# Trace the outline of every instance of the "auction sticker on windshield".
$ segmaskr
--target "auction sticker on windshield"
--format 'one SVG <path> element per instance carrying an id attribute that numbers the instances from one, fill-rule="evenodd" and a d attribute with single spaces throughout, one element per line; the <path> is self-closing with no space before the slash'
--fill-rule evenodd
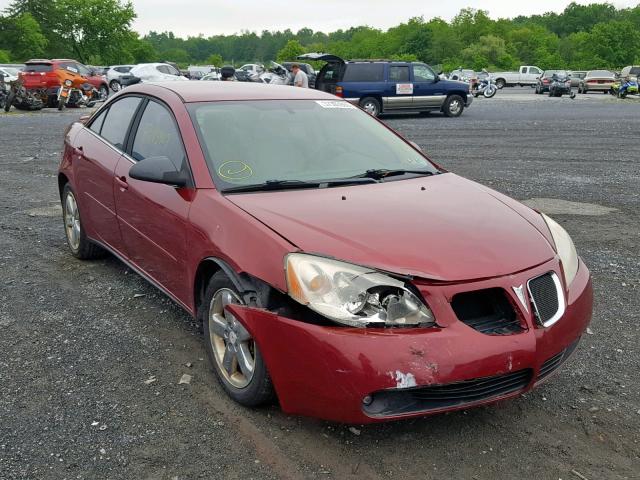
<path id="1" fill-rule="evenodd" d="M 324 108 L 351 109 L 357 108 L 348 102 L 344 101 L 336 101 L 326 100 L 328 101 L 320 100 L 316 100 L 317 104 Z"/>

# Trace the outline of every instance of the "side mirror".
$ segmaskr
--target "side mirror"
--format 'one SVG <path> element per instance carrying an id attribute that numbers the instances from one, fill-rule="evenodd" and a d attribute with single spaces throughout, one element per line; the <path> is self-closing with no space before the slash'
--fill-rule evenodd
<path id="1" fill-rule="evenodd" d="M 134 179 L 155 183 L 159 183 L 169 185 L 176 187 L 185 187 L 188 183 L 188 178 L 186 174 L 179 171 L 170 159 L 165 156 L 159 156 L 155 157 L 148 157 L 138 162 L 129 169 L 129 176 Z"/>

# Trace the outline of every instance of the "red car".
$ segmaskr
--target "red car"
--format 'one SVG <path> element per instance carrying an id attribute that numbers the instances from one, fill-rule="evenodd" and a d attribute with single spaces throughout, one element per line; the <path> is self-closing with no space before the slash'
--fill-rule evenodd
<path id="1" fill-rule="evenodd" d="M 106 98 L 108 94 L 108 86 L 106 77 L 98 73 L 86 66 L 74 60 L 66 59 L 59 59 L 49 60 L 36 59 L 27 61 L 22 72 L 20 72 L 19 77 L 27 89 L 46 89 L 49 97 L 49 107 L 57 103 L 57 96 L 60 85 L 60 81 L 58 75 L 54 72 L 59 69 L 70 69 L 86 78 L 86 81 L 95 87 L 100 93 L 102 98 Z"/>
<path id="2" fill-rule="evenodd" d="M 111 252 L 204 323 L 205 343 L 216 375 L 230 396 L 241 404 L 255 406 L 276 397 L 285 412 L 351 423 L 368 423 L 467 408 L 521 395 L 543 381 L 569 357 L 590 321 L 592 310 L 592 280 L 566 231 L 553 220 L 497 192 L 444 170 L 425 157 L 417 147 L 350 103 L 316 90 L 237 82 L 176 82 L 131 86 L 113 97 L 84 123 L 74 123 L 67 132 L 58 178 L 68 246 L 75 257 L 87 259 Z"/>

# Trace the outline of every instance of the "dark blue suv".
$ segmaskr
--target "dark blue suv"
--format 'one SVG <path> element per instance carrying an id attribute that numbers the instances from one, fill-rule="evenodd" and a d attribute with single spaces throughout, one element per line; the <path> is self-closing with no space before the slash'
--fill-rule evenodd
<path id="1" fill-rule="evenodd" d="M 382 113 L 395 112 L 421 112 L 440 111 L 450 117 L 456 117 L 462 114 L 463 110 L 471 104 L 473 98 L 469 93 L 469 85 L 463 82 L 443 80 L 425 63 L 380 60 L 362 61 L 346 61 L 334 55 L 318 53 L 310 53 L 297 57 L 301 59 L 327 62 L 318 73 L 315 88 L 342 97 L 359 106 L 372 115 L 376 116 Z"/>

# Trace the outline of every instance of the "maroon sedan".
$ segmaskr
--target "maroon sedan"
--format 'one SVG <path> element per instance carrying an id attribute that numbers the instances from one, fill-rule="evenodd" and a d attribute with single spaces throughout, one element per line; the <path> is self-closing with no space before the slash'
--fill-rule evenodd
<path id="1" fill-rule="evenodd" d="M 86 260 L 110 251 L 203 323 L 206 348 L 219 381 L 233 399 L 251 407 L 277 398 L 285 412 L 351 423 L 367 423 L 466 408 L 520 395 L 542 382 L 570 356 L 592 315 L 592 280 L 566 231 L 552 219 L 488 188 L 443 170 L 422 154 L 417 147 L 348 102 L 318 91 L 247 83 L 179 82 L 133 86 L 114 96 L 85 122 L 72 125 L 66 135 L 59 182 L 67 241 L 73 255 Z"/>

